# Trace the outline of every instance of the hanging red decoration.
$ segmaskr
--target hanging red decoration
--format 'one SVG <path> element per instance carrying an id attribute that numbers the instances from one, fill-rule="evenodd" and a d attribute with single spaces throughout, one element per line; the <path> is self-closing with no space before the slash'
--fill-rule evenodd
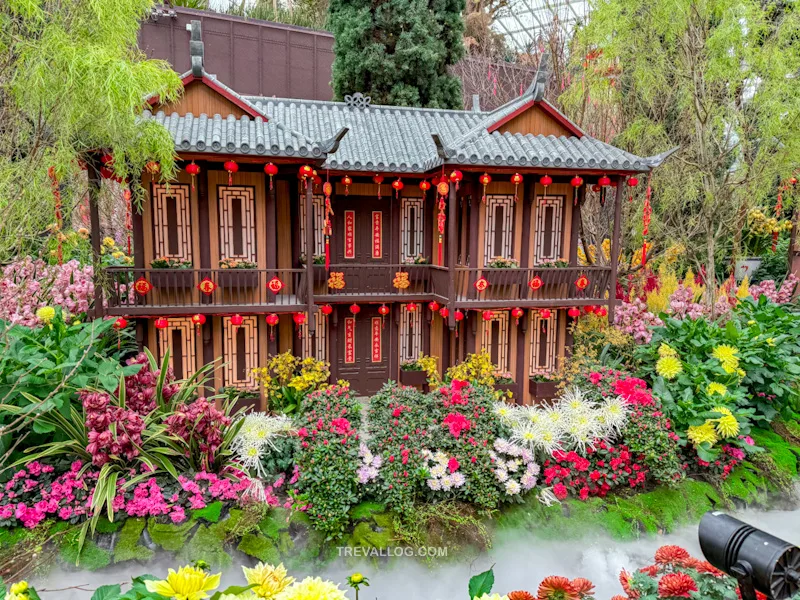
<path id="1" fill-rule="evenodd" d="M 458 170 L 455 170 L 450 173 L 449 179 L 451 183 L 455 184 L 456 191 L 460 188 L 460 183 L 463 179 L 463 175 L 462 172 Z"/>
<path id="2" fill-rule="evenodd" d="M 450 312 L 448 308 L 446 307 L 442 307 L 439 311 L 440 316 L 444 319 L 448 318 Z"/>
<path id="3" fill-rule="evenodd" d="M 299 168 L 298 174 L 300 178 L 305 179 L 309 178 L 314 176 L 314 172 L 313 168 L 309 165 L 304 165 Z"/>
<path id="4" fill-rule="evenodd" d="M 639 181 L 637 177 L 633 176 L 631 176 L 627 181 L 627 185 L 630 187 L 635 187 L 638 185 Z"/>
<path id="5" fill-rule="evenodd" d="M 238 172 L 239 168 L 238 164 L 233 160 L 229 160 L 224 163 L 223 167 L 228 173 L 228 185 L 231 186 L 232 184 L 232 177 L 234 173 Z"/>
<path id="6" fill-rule="evenodd" d="M 532 278 L 528 283 L 529 288 L 534 291 L 536 291 L 542 287 L 543 283 L 542 279 L 537 275 Z"/>
<path id="7" fill-rule="evenodd" d="M 454 318 L 456 322 L 458 322 L 463 321 L 464 317 L 464 313 L 460 310 L 457 309 L 454 314 Z"/>
<path id="8" fill-rule="evenodd" d="M 644 268 L 646 264 L 647 256 L 647 236 L 648 236 L 652 210 L 650 201 L 651 199 L 651 187 L 650 182 L 652 171 L 648 176 L 648 178 L 642 217 L 643 233 L 643 242 L 641 255 L 641 264 Z"/>
<path id="9" fill-rule="evenodd" d="M 160 317 L 156 319 L 155 320 L 154 324 L 157 329 L 166 329 L 169 325 L 168 319 L 164 317 Z"/>
<path id="10" fill-rule="evenodd" d="M 156 161 L 151 161 L 145 164 L 145 168 L 146 172 L 151 175 L 157 175 L 160 171 L 160 164 Z"/>
<path id="11" fill-rule="evenodd" d="M 378 311 L 381 316 L 385 316 L 389 314 L 390 310 L 389 307 L 384 304 L 383 304 L 379 307 Z"/>
<path id="12" fill-rule="evenodd" d="M 377 199 L 380 200 L 381 198 L 381 185 L 384 179 L 384 177 L 383 176 L 379 174 L 375 174 L 372 178 L 373 182 L 377 185 Z"/>
<path id="13" fill-rule="evenodd" d="M 602 190 L 601 189 L 600 185 L 595 184 L 591 188 L 593 192 L 598 193 Z"/>
<path id="14" fill-rule="evenodd" d="M 235 314 L 230 317 L 230 322 L 234 327 L 238 327 L 242 325 L 243 323 L 243 319 L 242 315 L 238 314 Z"/>
<path id="15" fill-rule="evenodd" d="M 406 304 L 405 309 L 410 312 L 414 312 L 418 309 L 418 305 L 416 303 L 413 302 Z"/>
<path id="16" fill-rule="evenodd" d="M 331 195 L 333 188 L 329 181 L 326 181 L 323 187 L 325 210 L 325 216 L 323 226 L 323 232 L 325 247 L 325 268 L 328 272 L 330 268 L 330 240 L 332 233 L 332 221 L 331 217 L 334 215 L 331 202 Z"/>
<path id="17" fill-rule="evenodd" d="M 427 198 L 426 197 L 427 191 L 431 189 L 431 184 L 430 182 L 426 180 L 422 180 L 419 184 L 419 188 L 423 193 L 423 199 Z"/>
<path id="18" fill-rule="evenodd" d="M 796 177 L 792 176 L 789 180 L 789 183 L 793 186 L 797 184 L 798 180 Z"/>
<path id="19" fill-rule="evenodd" d="M 587 276 L 582 273 L 575 282 L 575 287 L 582 291 L 587 288 L 589 284 L 589 280 Z"/>
<path id="20" fill-rule="evenodd" d="M 274 163 L 269 163 L 264 166 L 264 171 L 269 177 L 269 183 L 270 181 L 269 189 L 272 190 L 273 188 L 273 178 L 278 172 L 278 168 Z"/>
<path id="21" fill-rule="evenodd" d="M 521 308 L 517 307 L 516 307 L 511 311 L 511 315 L 515 320 L 516 325 L 519 325 L 519 321 L 522 316 L 523 316 L 524 312 Z"/>
<path id="22" fill-rule="evenodd" d="M 433 312 L 435 312 L 439 310 L 440 306 L 438 302 L 434 300 L 435 301 L 431 301 L 428 305 L 429 309 Z"/>
<path id="23" fill-rule="evenodd" d="M 114 179 L 114 174 L 113 170 L 107 167 L 103 166 L 100 170 L 100 174 L 102 178 L 107 179 Z"/>
<path id="24" fill-rule="evenodd" d="M 360 313 L 361 309 L 360 305 L 353 303 L 349 308 L 351 314 L 356 315 Z"/>
<path id="25" fill-rule="evenodd" d="M 602 187 L 611 185 L 611 181 L 610 178 L 606 175 L 602 175 L 598 180 L 598 185 Z"/>
<path id="26" fill-rule="evenodd" d="M 475 289 L 479 292 L 484 292 L 490 285 L 488 281 L 485 277 L 481 276 L 475 281 L 473 285 Z"/>
<path id="27" fill-rule="evenodd" d="M 283 289 L 284 285 L 281 279 L 277 276 L 273 276 L 267 283 L 267 287 L 272 293 L 277 294 Z"/>
<path id="28" fill-rule="evenodd" d="M 482 203 L 486 204 L 486 191 L 488 184 L 492 181 L 491 177 L 488 173 L 484 173 L 479 177 L 479 181 L 483 188 Z"/>
<path id="29" fill-rule="evenodd" d="M 296 329 L 298 334 L 298 338 L 302 338 L 302 332 L 301 327 L 306 321 L 306 313 L 297 312 L 292 315 L 292 318 L 295 324 Z"/>
<path id="30" fill-rule="evenodd" d="M 145 295 L 153 289 L 153 287 L 151 283 L 143 277 L 141 277 L 135 281 L 133 286 L 135 291 L 139 294 L 143 296 Z"/>
<path id="31" fill-rule="evenodd" d="M 312 181 L 314 186 L 317 188 L 322 184 L 322 179 L 315 171 L 313 176 L 312 177 Z"/>
<path id="32" fill-rule="evenodd" d="M 128 320 L 123 317 L 118 317 L 114 323 L 113 327 L 118 330 L 121 330 L 126 328 L 128 324 Z"/>
<path id="33" fill-rule="evenodd" d="M 63 263 L 62 230 L 63 226 L 62 207 L 62 200 L 58 180 L 56 175 L 55 168 L 52 166 L 48 168 L 48 175 L 51 181 L 51 187 L 54 198 L 54 209 L 57 232 L 57 258 L 59 266 Z M 130 256 L 130 237 L 128 240 L 128 253 Z M 126 219 L 126 227 L 128 223 L 128 219 Z M 129 190 L 126 191 L 130 194 Z"/>
<path id="34" fill-rule="evenodd" d="M 279 322 L 279 315 L 273 313 L 266 316 L 266 321 L 270 329 L 270 341 L 274 340 L 274 328 Z"/>
<path id="35" fill-rule="evenodd" d="M 482 313 L 482 319 L 485 321 L 491 321 L 494 317 L 495 316 L 493 311 L 491 310 L 484 310 Z"/>
<path id="36" fill-rule="evenodd" d="M 323 315 L 328 316 L 333 313 L 333 307 L 329 304 L 325 304 L 320 307 L 320 311 Z"/>
<path id="37" fill-rule="evenodd" d="M 446 215 L 445 211 L 446 205 L 445 198 L 449 191 L 449 184 L 445 181 L 440 181 L 437 187 L 437 192 L 439 195 L 438 207 L 439 211 L 437 215 L 438 245 L 438 264 L 443 265 L 443 244 L 446 220 Z"/>
<path id="38" fill-rule="evenodd" d="M 192 314 L 191 320 L 193 324 L 197 327 L 199 327 L 205 324 L 206 322 L 206 316 L 203 314 L 198 313 L 193 315 Z"/>
<path id="39" fill-rule="evenodd" d="M 583 185 L 583 180 L 580 176 L 576 175 L 570 180 L 570 184 L 575 188 L 577 188 Z"/>
<path id="40" fill-rule="evenodd" d="M 207 296 L 209 296 L 216 290 L 218 286 L 214 281 L 207 277 L 205 277 L 198 283 L 197 287 L 201 292 Z"/>
<path id="41" fill-rule="evenodd" d="M 327 181 L 323 184 L 322 189 L 323 193 L 326 197 L 330 197 L 332 193 L 333 187 L 332 189 L 332 184 Z"/>
<path id="42" fill-rule="evenodd" d="M 573 307 L 568 310 L 568 316 L 574 319 L 576 319 L 580 316 L 581 312 L 578 308 L 574 307 Z"/>
<path id="43" fill-rule="evenodd" d="M 449 185 L 447 181 L 441 180 L 437 185 L 437 191 L 438 195 L 444 198 L 448 196 L 449 192 Z"/>
<path id="44" fill-rule="evenodd" d="M 520 173 L 516 173 L 511 176 L 511 183 L 514 184 L 514 197 L 515 203 L 518 199 L 518 187 L 523 181 L 523 177 Z"/>
<path id="45" fill-rule="evenodd" d="M 431 180 L 434 187 L 437 187 L 441 180 L 441 177 L 438 175 L 434 175 Z"/>
<path id="46" fill-rule="evenodd" d="M 542 319 L 548 319 L 550 318 L 552 313 L 549 309 L 542 309 L 539 314 Z"/>
<path id="47" fill-rule="evenodd" d="M 392 181 L 391 185 L 394 190 L 395 190 L 396 198 L 399 198 L 399 194 L 402 189 L 403 189 L 404 185 L 399 176 L 396 180 Z"/>
<path id="48" fill-rule="evenodd" d="M 350 176 L 346 175 L 342 177 L 341 182 L 345 187 L 345 196 L 349 196 L 349 186 L 352 185 L 353 180 Z"/>
<path id="49" fill-rule="evenodd" d="M 194 191 L 195 187 L 195 181 L 196 177 L 201 171 L 200 167 L 193 160 L 190 164 L 185 167 L 186 172 L 191 176 L 191 187 Z"/>
<path id="50" fill-rule="evenodd" d="M 112 168 L 114 163 L 114 159 L 112 155 L 107 153 L 104 153 L 100 158 L 100 162 L 101 162 L 103 166 L 105 166 L 109 168 Z"/>
<path id="51" fill-rule="evenodd" d="M 540 178 L 539 182 L 545 189 L 545 191 L 547 187 L 552 184 L 553 180 L 552 179 L 549 175 L 545 175 Z"/>

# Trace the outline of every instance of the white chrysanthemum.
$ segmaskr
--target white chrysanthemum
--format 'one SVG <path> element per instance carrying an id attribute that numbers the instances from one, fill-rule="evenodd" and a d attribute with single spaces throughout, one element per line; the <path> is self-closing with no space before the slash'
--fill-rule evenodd
<path id="1" fill-rule="evenodd" d="M 436 478 L 440 478 L 444 475 L 446 471 L 446 467 L 441 464 L 437 464 L 430 468 L 430 472 L 431 476 Z"/>
<path id="2" fill-rule="evenodd" d="M 441 484 L 439 479 L 428 479 L 427 482 L 428 487 L 432 490 L 437 491 L 441 489 Z"/>
<path id="3" fill-rule="evenodd" d="M 561 446 L 561 441 L 562 433 L 561 428 L 545 421 L 540 428 L 540 437 L 539 444 L 541 449 L 545 454 L 550 455 L 553 451 L 558 450 Z"/>
<path id="4" fill-rule="evenodd" d="M 558 404 L 555 408 L 559 411 L 568 415 L 585 414 L 589 412 L 594 408 L 593 403 L 587 400 L 582 390 L 577 387 L 573 387 L 566 390 L 563 394 Z"/>
<path id="5" fill-rule="evenodd" d="M 537 477 L 540 472 L 540 467 L 537 463 L 533 462 L 529 463 L 528 462 L 526 469 L 526 473 L 531 475 L 535 477 L 536 475 Z"/>
<path id="6" fill-rule="evenodd" d="M 285 435 L 293 431 L 292 422 L 287 416 L 272 416 L 265 413 L 255 412 L 247 415 L 243 420 L 242 425 L 231 445 L 231 449 L 243 468 L 255 472 L 256 477 L 264 477 L 262 458 L 275 447 L 273 440 L 276 436 Z"/>
<path id="7" fill-rule="evenodd" d="M 512 479 L 505 482 L 505 490 L 506 494 L 511 495 L 518 495 L 521 491 L 522 488 L 518 482 Z"/>
<path id="8" fill-rule="evenodd" d="M 421 453 L 423 459 L 427 460 L 431 460 L 433 457 L 433 455 L 431 451 L 427 449 L 423 449 Z"/>
<path id="9" fill-rule="evenodd" d="M 457 488 L 462 487 L 466 483 L 466 479 L 463 473 L 457 471 L 451 475 L 453 483 L 453 486 Z"/>
<path id="10" fill-rule="evenodd" d="M 447 455 L 447 454 L 441 451 L 437 451 L 434 455 L 433 459 L 438 463 L 442 465 L 446 465 L 447 464 L 449 459 Z"/>
<path id="11" fill-rule="evenodd" d="M 541 441 L 540 427 L 535 424 L 529 422 L 525 423 L 521 423 L 518 427 L 513 430 L 512 439 L 515 442 L 531 450 L 536 450 L 538 447 Z"/>
<path id="12" fill-rule="evenodd" d="M 503 482 L 507 481 L 509 476 L 507 471 L 504 469 L 495 469 L 495 474 L 499 482 L 503 483 Z"/>
<path id="13" fill-rule="evenodd" d="M 620 396 L 616 397 L 610 397 L 600 406 L 599 411 L 602 416 L 607 427 L 619 433 L 628 421 L 629 406 Z"/>
<path id="14" fill-rule="evenodd" d="M 537 407 L 531 406 L 525 406 L 520 409 L 521 412 L 520 417 L 520 422 L 528 422 L 534 424 L 536 424 L 540 422 L 544 415 L 543 411 Z"/>
<path id="15" fill-rule="evenodd" d="M 510 425 L 516 422 L 519 418 L 519 411 L 516 406 L 507 404 L 506 402 L 500 401 L 494 404 L 493 410 L 500 418 L 504 423 Z"/>
<path id="16" fill-rule="evenodd" d="M 515 472 L 518 470 L 522 463 L 520 460 L 516 459 L 514 460 L 510 460 L 506 462 L 506 469 L 510 472 Z"/>
<path id="17" fill-rule="evenodd" d="M 525 473 L 520 479 L 520 483 L 524 491 L 527 491 L 535 487 L 537 481 L 536 477 L 529 473 Z"/>
<path id="18" fill-rule="evenodd" d="M 450 475 L 446 475 L 440 479 L 441 485 L 442 490 L 449 491 L 453 486 L 453 479 Z"/>

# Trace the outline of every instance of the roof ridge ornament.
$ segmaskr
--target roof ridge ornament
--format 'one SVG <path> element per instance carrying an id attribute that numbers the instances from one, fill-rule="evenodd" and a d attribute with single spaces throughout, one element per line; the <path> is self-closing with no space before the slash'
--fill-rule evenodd
<path id="1" fill-rule="evenodd" d="M 534 100 L 539 101 L 543 100 L 550 74 L 551 53 L 547 51 L 542 54 L 535 77 L 524 95 L 532 95 Z"/>
<path id="2" fill-rule="evenodd" d="M 186 27 L 191 33 L 190 45 L 191 67 L 192 75 L 197 78 L 202 78 L 204 73 L 204 44 L 202 40 L 201 20 L 193 20 Z"/>
<path id="3" fill-rule="evenodd" d="M 361 92 L 357 92 L 351 95 L 345 95 L 344 98 L 345 105 L 350 108 L 363 109 L 369 108 L 371 105 L 371 97 L 363 95 Z"/>

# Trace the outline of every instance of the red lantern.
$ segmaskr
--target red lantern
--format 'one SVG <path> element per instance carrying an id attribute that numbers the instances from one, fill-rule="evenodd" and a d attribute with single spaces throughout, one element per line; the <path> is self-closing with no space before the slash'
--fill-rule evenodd
<path id="1" fill-rule="evenodd" d="M 373 183 L 374 183 L 378 186 L 377 195 L 378 200 L 382 199 L 381 198 L 381 185 L 384 179 L 383 175 L 377 174 L 372 177 Z"/>
<path id="2" fill-rule="evenodd" d="M 432 178 L 432 183 L 434 187 L 437 187 L 441 180 L 441 177 L 438 175 L 434 175 Z"/>
<path id="3" fill-rule="evenodd" d="M 464 313 L 460 310 L 456 310 L 454 314 L 454 318 L 456 322 L 461 322 L 464 318 Z"/>
<path id="4" fill-rule="evenodd" d="M 274 189 L 273 188 L 273 178 L 278 172 L 278 168 L 274 163 L 269 163 L 264 166 L 265 173 L 269 176 L 270 186 L 270 190 Z"/>
<path id="5" fill-rule="evenodd" d="M 423 190 L 423 197 L 425 197 L 427 192 L 427 191 L 431 189 L 431 184 L 428 180 L 423 180 L 419 182 L 419 187 L 422 192 Z"/>
<path id="6" fill-rule="evenodd" d="M 389 314 L 390 310 L 389 307 L 384 304 L 383 304 L 379 307 L 378 311 L 381 316 L 385 316 Z"/>
<path id="7" fill-rule="evenodd" d="M 513 183 L 515 187 L 514 190 L 514 200 L 517 201 L 518 199 L 518 186 L 523 182 L 523 178 L 521 174 L 516 173 L 511 176 L 511 183 Z"/>
<path id="8" fill-rule="evenodd" d="M 164 317 L 160 317 L 156 319 L 154 324 L 157 329 L 166 329 L 169 325 L 168 319 Z"/>
<path id="9" fill-rule="evenodd" d="M 574 187 L 577 188 L 583 185 L 583 180 L 580 176 L 576 175 L 570 180 L 570 184 Z"/>
<path id="10" fill-rule="evenodd" d="M 399 178 L 391 182 L 392 189 L 393 188 L 394 189 L 396 194 L 396 198 L 399 198 L 399 194 L 402 189 L 403 189 L 404 185 L 400 178 Z"/>
<path id="11" fill-rule="evenodd" d="M 491 176 L 487 173 L 485 173 L 479 177 L 479 181 L 483 187 L 482 201 L 485 205 L 486 199 L 486 189 L 488 185 L 491 181 Z"/>
<path id="12" fill-rule="evenodd" d="M 484 310 L 482 313 L 482 317 L 484 321 L 491 321 L 494 317 L 494 312 L 491 310 Z"/>
<path id="13" fill-rule="evenodd" d="M 414 312 L 418 309 L 418 305 L 416 303 L 412 302 L 406 305 L 406 309 L 410 312 Z"/>
<path id="14" fill-rule="evenodd" d="M 191 175 L 191 185 L 192 189 L 195 189 L 195 177 L 199 174 L 201 170 L 199 166 L 193 161 L 185 167 L 186 172 Z"/>
<path id="15" fill-rule="evenodd" d="M 157 175 L 160 171 L 160 164 L 156 161 L 151 161 L 145 164 L 145 170 L 151 175 Z"/>
<path id="16" fill-rule="evenodd" d="M 313 184 L 314 186 L 319 187 L 320 184 L 322 184 L 322 179 L 315 171 L 315 173 L 312 178 Z"/>
<path id="17" fill-rule="evenodd" d="M 198 313 L 199 314 L 194 314 L 191 318 L 192 323 L 196 326 L 199 327 L 205 324 L 206 322 L 206 316 L 202 314 Z"/>
<path id="18" fill-rule="evenodd" d="M 230 322 L 233 326 L 238 327 L 242 325 L 243 323 L 243 319 L 242 315 L 239 314 L 235 314 L 230 317 Z"/>
<path id="19" fill-rule="evenodd" d="M 442 307 L 439 311 L 440 316 L 444 319 L 446 319 L 449 315 L 450 310 L 446 307 Z"/>
<path id="20" fill-rule="evenodd" d="M 293 319 L 294 323 L 298 326 L 303 325 L 306 321 L 306 317 L 305 313 L 298 312 L 293 314 Z"/>
<path id="21" fill-rule="evenodd" d="M 270 340 L 274 340 L 274 328 L 279 322 L 279 316 L 274 313 L 267 315 L 266 320 L 267 323 L 270 328 Z"/>
<path id="22" fill-rule="evenodd" d="M 591 188 L 593 192 L 598 193 L 601 191 L 601 187 L 599 185 L 595 184 Z"/>
<path id="23" fill-rule="evenodd" d="M 299 170 L 299 177 L 305 179 L 313 176 L 314 172 L 313 168 L 309 165 L 302 165 Z"/>
<path id="24" fill-rule="evenodd" d="M 462 172 L 458 170 L 453 170 L 449 176 L 450 182 L 455 183 L 456 190 L 458 190 L 461 182 L 463 178 Z"/>
<path id="25" fill-rule="evenodd" d="M 439 310 L 440 306 L 438 302 L 434 300 L 430 302 L 428 306 L 431 311 L 435 312 Z"/>
<path id="26" fill-rule="evenodd" d="M 553 181 L 552 179 L 549 175 L 545 175 L 540 178 L 539 182 L 545 189 L 550 185 L 551 185 Z"/>
<path id="27" fill-rule="evenodd" d="M 595 306 L 591 305 L 588 305 L 584 307 L 584 312 L 585 310 L 586 314 L 590 314 L 594 312 L 595 310 Z"/>
<path id="28" fill-rule="evenodd" d="M 579 309 L 575 307 L 573 307 L 568 310 L 568 313 L 569 317 L 576 319 L 580 316 L 581 313 Z"/>
<path id="29" fill-rule="evenodd" d="M 602 175 L 598 180 L 598 185 L 602 187 L 604 186 L 608 186 L 612 183 L 611 182 L 610 178 L 606 175 Z"/>
<path id="30" fill-rule="evenodd" d="M 356 315 L 357 315 L 361 310 L 360 306 L 354 303 L 354 304 L 349 307 L 351 314 Z"/>
<path id="31" fill-rule="evenodd" d="M 639 181 L 637 177 L 633 176 L 632 175 L 629 179 L 628 177 L 627 183 L 629 187 L 634 187 L 638 185 Z"/>
<path id="32" fill-rule="evenodd" d="M 548 319 L 550 318 L 552 313 L 549 309 L 544 309 L 540 311 L 540 317 L 543 319 Z"/>
<path id="33" fill-rule="evenodd" d="M 128 323 L 128 322 L 124 317 L 120 317 L 118 318 L 117 318 L 113 326 L 116 330 L 121 330 L 127 327 Z"/>
<path id="34" fill-rule="evenodd" d="M 349 195 L 349 187 L 352 183 L 352 179 L 350 176 L 346 175 L 342 177 L 341 182 L 345 187 L 345 196 Z"/>
<path id="35" fill-rule="evenodd" d="M 328 316 L 333 313 L 333 307 L 329 304 L 325 304 L 320 307 L 320 310 L 323 315 Z"/>
<path id="36" fill-rule="evenodd" d="M 228 179 L 228 186 L 232 185 L 232 177 L 234 173 L 238 172 L 239 168 L 238 164 L 233 160 L 228 160 L 223 164 L 223 168 L 227 171 L 229 176 Z"/>
<path id="37" fill-rule="evenodd" d="M 515 320 L 516 324 L 519 325 L 519 319 L 523 316 L 524 312 L 521 308 L 515 307 L 517 308 L 512 309 L 511 314 L 511 315 Z"/>

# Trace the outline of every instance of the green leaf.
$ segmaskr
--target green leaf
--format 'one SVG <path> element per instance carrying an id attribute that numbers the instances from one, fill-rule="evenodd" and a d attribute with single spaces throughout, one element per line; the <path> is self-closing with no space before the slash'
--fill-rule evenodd
<path id="1" fill-rule="evenodd" d="M 223 595 L 227 594 L 237 596 L 254 588 L 258 584 L 251 584 L 247 586 L 230 586 L 222 591 L 218 591 L 213 595 L 211 596 L 210 600 L 219 600 Z"/>
<path id="2" fill-rule="evenodd" d="M 35 420 L 33 424 L 33 432 L 42 434 L 54 432 L 56 430 L 54 425 L 45 421 L 39 420 Z"/>
<path id="3" fill-rule="evenodd" d="M 111 585 L 105 585 L 98 588 L 92 596 L 90 600 L 118 600 L 121 595 L 121 586 L 118 584 L 113 584 Z"/>
<path id="4" fill-rule="evenodd" d="M 216 502 L 212 503 L 201 509 L 195 510 L 191 512 L 192 518 L 197 519 L 201 519 L 214 523 L 218 523 L 223 505 L 221 501 Z"/>
<path id="5" fill-rule="evenodd" d="M 491 593 L 494 582 L 493 566 L 488 570 L 470 578 L 468 585 L 469 596 L 470 600 L 483 595 Z"/>

